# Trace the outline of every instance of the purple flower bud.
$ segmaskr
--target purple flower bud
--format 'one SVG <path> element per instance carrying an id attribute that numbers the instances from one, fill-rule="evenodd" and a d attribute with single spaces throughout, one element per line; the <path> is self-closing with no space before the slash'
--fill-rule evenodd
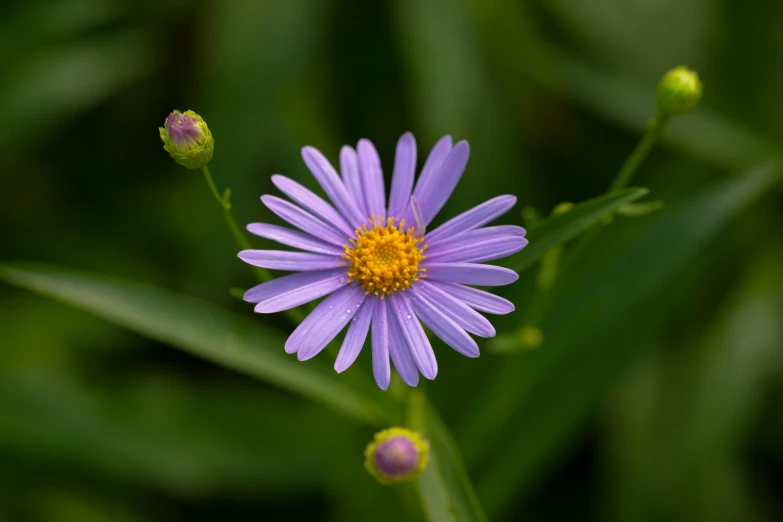
<path id="1" fill-rule="evenodd" d="M 183 113 L 174 110 L 167 118 L 163 127 L 159 129 L 160 137 L 164 144 L 164 149 L 181 165 L 189 169 L 201 168 L 211 160 L 214 148 L 214 141 L 210 131 L 205 122 L 199 115 L 192 111 L 187 111 Z"/>
<path id="2" fill-rule="evenodd" d="M 198 120 L 194 117 L 187 114 L 181 114 L 177 112 L 172 112 L 167 118 L 165 124 L 165 129 L 168 134 L 168 138 L 170 143 L 180 149 L 191 149 L 199 146 L 199 141 L 206 135 L 201 128 Z"/>
<path id="3" fill-rule="evenodd" d="M 394 478 L 405 476 L 415 469 L 418 463 L 419 456 L 419 452 L 417 448 L 409 438 L 402 436 L 396 436 L 388 439 L 377 446 L 375 454 L 375 463 L 379 471 L 385 475 Z"/>
<path id="4" fill-rule="evenodd" d="M 374 440 L 367 447 L 365 451 L 365 467 L 381 484 L 388 485 L 412 480 L 425 469 L 428 458 L 428 445 L 416 432 L 402 428 L 389 428 L 376 434 Z"/>

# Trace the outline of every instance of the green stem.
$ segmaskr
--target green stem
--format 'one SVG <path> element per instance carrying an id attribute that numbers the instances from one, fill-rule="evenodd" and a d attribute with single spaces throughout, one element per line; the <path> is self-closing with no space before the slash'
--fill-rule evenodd
<path id="1" fill-rule="evenodd" d="M 235 219 L 231 210 L 232 206 L 230 201 L 228 191 L 223 197 L 218 191 L 210 172 L 206 165 L 201 168 L 201 170 L 205 181 L 211 193 L 223 210 L 223 217 L 231 235 L 239 248 L 242 250 L 247 250 L 252 249 L 252 246 L 242 232 Z M 251 267 L 255 274 L 258 280 L 262 283 L 269 281 L 273 278 L 272 274 L 266 269 L 258 267 Z M 292 309 L 285 312 L 292 320 L 298 323 L 304 319 L 304 315 L 300 309 Z"/>
<path id="2" fill-rule="evenodd" d="M 641 140 L 626 160 L 609 187 L 609 192 L 616 191 L 629 185 L 633 177 L 655 144 L 659 140 L 670 120 L 670 117 L 659 113 L 648 122 L 647 129 Z"/>
<path id="3" fill-rule="evenodd" d="M 615 191 L 627 187 L 651 150 L 661 137 L 671 119 L 669 115 L 659 112 L 648 122 L 646 131 L 637 145 L 625 161 L 610 185 L 608 192 Z M 593 226 L 579 239 L 569 255 L 567 261 L 564 265 L 570 266 L 574 260 L 579 258 L 582 254 L 593 242 L 597 237 L 602 226 L 611 223 L 613 216 L 608 216 L 604 221 Z"/>
<path id="4" fill-rule="evenodd" d="M 206 183 L 212 194 L 216 200 L 221 206 L 224 210 L 228 211 L 231 207 L 230 202 L 226 202 L 220 194 L 217 189 L 210 172 L 207 166 L 205 164 L 201 169 Z"/>

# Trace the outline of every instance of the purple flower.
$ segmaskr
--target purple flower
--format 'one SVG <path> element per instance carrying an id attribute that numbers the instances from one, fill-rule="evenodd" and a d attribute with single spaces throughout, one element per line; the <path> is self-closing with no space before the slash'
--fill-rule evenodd
<path id="1" fill-rule="evenodd" d="M 435 379 L 438 364 L 421 322 L 454 350 L 469 357 L 478 357 L 479 349 L 471 334 L 481 337 L 494 337 L 495 329 L 481 313 L 505 314 L 515 310 L 512 302 L 468 285 L 495 286 L 510 284 L 519 277 L 513 270 L 483 263 L 516 253 L 527 245 L 524 228 L 508 225 L 484 227 L 515 205 L 515 196 L 499 196 L 467 211 L 431 231 L 425 230 L 453 192 L 467 164 L 470 148 L 465 140 L 452 145 L 451 136 L 442 137 L 433 147 L 414 186 L 417 155 L 414 135 L 407 133 L 398 141 L 388 205 L 379 157 L 371 141 L 360 139 L 357 148 L 343 147 L 340 156 L 341 177 L 322 154 L 310 146 L 301 150 L 305 162 L 333 205 L 296 182 L 279 174 L 272 177 L 273 184 L 295 203 L 268 194 L 260 198 L 267 207 L 298 230 L 267 224 L 250 224 L 248 231 L 301 251 L 248 250 L 238 253 L 241 259 L 254 266 L 296 272 L 247 290 L 244 299 L 256 304 L 256 313 L 275 313 L 327 296 L 292 333 L 285 344 L 286 353 L 297 353 L 300 360 L 313 358 L 349 324 L 334 368 L 341 373 L 354 362 L 370 334 L 374 376 L 381 389 L 388 388 L 392 362 L 405 383 L 416 387 L 420 372 L 426 379 Z"/>

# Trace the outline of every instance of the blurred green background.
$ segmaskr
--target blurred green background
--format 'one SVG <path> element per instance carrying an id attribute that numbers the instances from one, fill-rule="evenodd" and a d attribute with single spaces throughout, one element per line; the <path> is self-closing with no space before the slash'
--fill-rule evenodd
<path id="1" fill-rule="evenodd" d="M 664 71 L 682 62 L 698 70 L 705 85 L 703 103 L 695 113 L 675 120 L 634 181 L 667 206 L 642 218 L 617 217 L 582 258 L 559 277 L 539 322 L 546 338 L 540 348 L 495 355 L 482 343 L 482 358 L 468 361 L 438 343 L 439 377 L 423 386 L 454 435 L 489 521 L 771 521 L 783 519 L 783 200 L 777 161 L 783 130 L 783 4 L 759 0 L 550 0 L 546 2 L 499 0 L 296 0 L 277 1 L 29 0 L 0 6 L 0 260 L 34 260 L 141 281 L 200 298 L 251 318 L 253 306 L 229 297 L 228 288 L 254 285 L 198 172 L 179 168 L 163 150 L 156 129 L 172 109 L 194 109 L 208 121 L 217 147 L 210 167 L 219 187 L 229 187 L 239 223 L 272 219 L 257 197 L 274 190 L 268 177 L 281 172 L 316 188 L 299 157 L 300 146 L 312 144 L 336 162 L 340 145 L 372 138 L 389 174 L 397 137 L 410 129 L 417 137 L 420 159 L 444 133 L 471 142 L 472 156 L 465 175 L 438 221 L 500 193 L 516 194 L 520 202 L 505 220 L 522 224 L 521 208 L 532 205 L 547 215 L 559 201 L 582 201 L 602 194 L 655 111 L 654 87 Z M 381 488 L 362 470 L 363 448 L 376 429 L 297 395 L 181 352 L 44 297 L 3 284 L 0 294 L 0 521 L 83 522 L 104 521 L 417 520 L 421 517 L 412 488 Z M 535 265 L 501 293 L 517 303 L 517 313 L 492 320 L 506 336 L 528 323 L 535 294 Z M 368 349 L 341 379 L 353 380 L 371 367 Z M 285 333 L 293 326 L 281 315 L 251 319 Z M 331 366 L 334 357 L 326 352 L 306 365 Z"/>

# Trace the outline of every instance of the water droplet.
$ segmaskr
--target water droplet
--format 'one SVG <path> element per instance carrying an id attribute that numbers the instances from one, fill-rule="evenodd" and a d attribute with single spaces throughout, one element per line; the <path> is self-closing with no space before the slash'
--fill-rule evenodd
<path id="1" fill-rule="evenodd" d="M 407 315 L 407 319 L 411 319 L 411 315 Z"/>
<path id="2" fill-rule="evenodd" d="M 350 313 L 351 312 L 351 308 L 348 308 L 346 311 L 346 313 Z"/>

